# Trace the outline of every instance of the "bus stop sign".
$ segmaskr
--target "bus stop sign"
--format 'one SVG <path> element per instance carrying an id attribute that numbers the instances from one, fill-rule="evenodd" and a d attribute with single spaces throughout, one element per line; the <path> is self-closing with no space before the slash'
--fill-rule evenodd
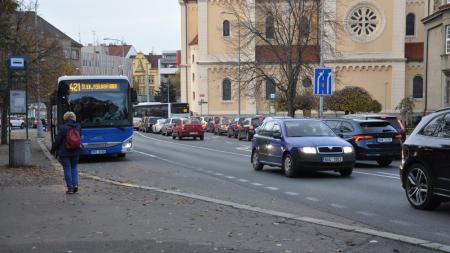
<path id="1" fill-rule="evenodd" d="M 24 56 L 15 56 L 13 55 L 8 57 L 8 66 L 9 70 L 26 70 L 26 60 Z"/>
<path id="2" fill-rule="evenodd" d="M 332 76 L 333 70 L 332 68 L 315 68 L 314 71 L 314 95 L 321 96 L 331 96 L 332 94 L 333 82 Z"/>

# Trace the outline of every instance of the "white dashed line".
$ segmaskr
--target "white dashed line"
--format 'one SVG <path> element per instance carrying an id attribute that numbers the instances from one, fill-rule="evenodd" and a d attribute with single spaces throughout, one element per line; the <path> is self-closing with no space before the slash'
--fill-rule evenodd
<path id="1" fill-rule="evenodd" d="M 306 197 L 305 199 L 315 202 L 319 202 L 320 200 L 316 198 L 312 197 Z"/>
<path id="2" fill-rule="evenodd" d="M 228 144 L 232 144 L 233 145 L 235 143 L 227 141 L 225 142 Z"/>
<path id="3" fill-rule="evenodd" d="M 244 183 L 249 182 L 249 180 L 243 179 L 238 179 L 239 182 L 243 182 Z"/>
<path id="4" fill-rule="evenodd" d="M 216 173 L 213 175 L 219 176 L 223 176 L 223 174 L 221 173 Z"/>
<path id="5" fill-rule="evenodd" d="M 293 192 L 283 192 L 287 195 L 293 196 L 297 196 L 300 194 Z"/>
<path id="6" fill-rule="evenodd" d="M 252 185 L 257 186 L 263 186 L 263 184 L 259 183 L 252 183 Z"/>
<path id="7" fill-rule="evenodd" d="M 381 177 L 386 178 L 395 179 L 399 179 L 399 177 L 389 176 L 378 174 L 369 173 L 357 171 L 353 171 L 353 173 L 368 175 Z"/>
<path id="8" fill-rule="evenodd" d="M 399 178 L 401 177 L 397 174 L 392 173 L 380 172 L 376 172 L 380 174 L 396 177 Z"/>
<path id="9" fill-rule="evenodd" d="M 231 176 L 226 176 L 226 178 L 231 179 L 235 179 L 237 177 Z"/>
<path id="10" fill-rule="evenodd" d="M 363 211 L 357 211 L 356 213 L 366 216 L 371 217 L 377 216 L 374 214 L 369 212 Z"/>
<path id="11" fill-rule="evenodd" d="M 333 203 L 329 205 L 332 207 L 339 208 L 340 209 L 344 209 L 348 207 L 338 204 Z"/>
<path id="12" fill-rule="evenodd" d="M 275 187 L 267 187 L 265 188 L 271 190 L 276 191 L 280 189 L 276 187 Z"/>

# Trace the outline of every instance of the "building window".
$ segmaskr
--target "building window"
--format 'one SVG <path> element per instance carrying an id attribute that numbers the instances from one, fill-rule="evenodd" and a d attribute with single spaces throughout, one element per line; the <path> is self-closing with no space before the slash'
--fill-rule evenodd
<path id="1" fill-rule="evenodd" d="M 413 98 L 420 99 L 418 98 L 423 98 L 423 78 L 420 76 L 415 76 L 413 80 Z"/>
<path id="2" fill-rule="evenodd" d="M 195 92 L 193 92 L 193 99 L 195 102 Z"/>
<path id="3" fill-rule="evenodd" d="M 272 99 L 272 94 L 276 94 L 276 90 L 275 83 L 273 79 L 267 79 L 266 82 L 266 100 L 268 100 Z"/>
<path id="4" fill-rule="evenodd" d="M 192 73 L 192 80 L 195 81 L 195 73 Z"/>
<path id="5" fill-rule="evenodd" d="M 192 63 L 196 62 L 195 61 L 195 55 L 193 53 L 192 58 Z"/>
<path id="6" fill-rule="evenodd" d="M 406 17 L 406 35 L 409 36 L 414 36 L 415 34 L 415 15 L 413 13 L 409 13 Z"/>
<path id="7" fill-rule="evenodd" d="M 231 101 L 231 81 L 228 79 L 224 79 L 222 83 L 222 100 L 225 101 Z"/>
<path id="8" fill-rule="evenodd" d="M 230 22 L 228 20 L 224 20 L 226 21 L 223 21 L 223 36 L 225 37 L 229 37 L 230 35 Z"/>
<path id="9" fill-rule="evenodd" d="M 375 40 L 382 32 L 385 26 L 385 18 L 375 6 L 364 1 L 354 7 L 348 12 L 345 26 L 346 30 L 354 41 L 361 42 L 363 43 Z"/>
<path id="10" fill-rule="evenodd" d="M 275 32 L 274 23 L 274 19 L 272 15 L 268 15 L 266 19 L 266 28 L 265 26 L 266 32 L 266 38 L 269 39 L 274 39 Z"/>
<path id="11" fill-rule="evenodd" d="M 303 87 L 308 88 L 310 88 L 312 85 L 312 80 L 308 77 L 307 77 L 303 79 L 302 83 Z"/>
<path id="12" fill-rule="evenodd" d="M 447 26 L 446 27 L 446 54 L 450 54 L 450 25 L 449 25 Z"/>
<path id="13" fill-rule="evenodd" d="M 311 29 L 310 26 L 310 22 L 308 18 L 304 16 L 303 15 L 300 19 L 299 24 L 300 36 L 303 38 L 307 39 L 309 35 Z"/>
<path id="14" fill-rule="evenodd" d="M 75 60 L 79 59 L 79 55 L 78 50 L 71 50 L 71 59 Z"/>

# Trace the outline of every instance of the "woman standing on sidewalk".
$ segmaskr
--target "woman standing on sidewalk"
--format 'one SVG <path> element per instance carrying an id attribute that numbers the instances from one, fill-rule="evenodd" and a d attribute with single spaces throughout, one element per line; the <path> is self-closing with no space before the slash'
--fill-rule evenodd
<path id="1" fill-rule="evenodd" d="M 72 194 L 78 192 L 78 163 L 81 147 L 80 128 L 80 124 L 76 122 L 76 115 L 72 112 L 66 112 L 63 117 L 64 123 L 59 129 L 58 133 L 52 146 L 51 152 L 57 154 L 61 159 L 63 166 L 64 170 L 64 174 L 67 187 L 67 194 Z"/>

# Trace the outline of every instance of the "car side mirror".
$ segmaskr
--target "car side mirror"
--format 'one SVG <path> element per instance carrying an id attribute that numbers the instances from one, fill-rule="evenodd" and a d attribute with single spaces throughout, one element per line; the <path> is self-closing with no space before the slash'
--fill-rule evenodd
<path id="1" fill-rule="evenodd" d="M 275 132 L 273 132 L 273 138 L 277 139 L 281 139 L 282 135 L 281 136 L 281 132 L 277 131 Z"/>

